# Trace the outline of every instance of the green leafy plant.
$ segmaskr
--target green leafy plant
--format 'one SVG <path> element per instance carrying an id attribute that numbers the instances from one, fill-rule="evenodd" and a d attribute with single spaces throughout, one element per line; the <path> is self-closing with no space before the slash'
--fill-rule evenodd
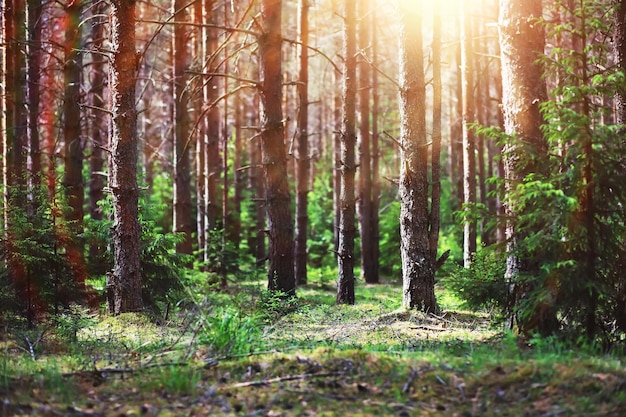
<path id="1" fill-rule="evenodd" d="M 454 292 L 462 300 L 468 308 L 477 310 L 486 309 L 495 309 L 501 314 L 505 312 L 508 304 L 508 285 L 504 276 L 506 267 L 504 254 L 490 247 L 480 249 L 475 255 L 469 268 L 458 267 L 452 271 L 451 275 L 443 280 L 444 286 Z"/>
<path id="2" fill-rule="evenodd" d="M 260 340 L 261 334 L 259 320 L 253 316 L 244 316 L 239 310 L 232 307 L 221 307 L 216 309 L 209 315 L 203 316 L 201 325 L 204 330 L 199 339 L 202 344 L 208 345 L 212 352 L 226 356 L 247 353 L 251 352 Z"/>

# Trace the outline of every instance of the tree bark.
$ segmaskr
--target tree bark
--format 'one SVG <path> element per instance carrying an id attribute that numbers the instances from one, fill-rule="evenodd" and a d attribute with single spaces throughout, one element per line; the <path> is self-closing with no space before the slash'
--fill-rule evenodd
<path id="1" fill-rule="evenodd" d="M 359 65 L 359 113 L 360 117 L 359 124 L 359 137 L 358 146 L 359 152 L 358 215 L 360 235 L 361 269 L 361 273 L 366 283 L 377 283 L 379 279 L 375 265 L 376 260 L 374 256 L 372 229 L 371 225 L 372 217 L 372 185 L 370 116 L 371 116 L 370 98 L 371 94 L 371 85 L 370 64 L 367 59 L 366 52 L 370 49 L 371 37 L 370 28 L 372 24 L 366 17 L 370 11 L 370 0 L 359 0 L 359 7 L 360 21 L 358 29 L 359 47 L 361 54 Z"/>
<path id="2" fill-rule="evenodd" d="M 500 18 L 499 16 L 502 72 L 504 125 L 506 133 L 515 136 L 517 140 L 508 142 L 504 150 L 505 157 L 504 166 L 506 185 L 508 194 L 520 184 L 529 173 L 541 173 L 546 164 L 542 162 L 547 153 L 547 144 L 540 129 L 544 121 L 538 106 L 548 98 L 541 66 L 536 63 L 537 55 L 543 53 L 545 41 L 542 26 L 535 21 L 543 16 L 541 0 L 500 0 Z M 516 250 L 519 244 L 524 237 L 512 221 L 508 223 L 506 231 L 508 244 L 506 277 L 511 281 L 512 305 L 519 306 L 527 298 L 532 289 L 517 278 L 522 274 L 533 274 L 539 271 L 538 254 L 521 256 Z M 515 317 L 520 331 L 527 334 L 536 331 L 545 334 L 554 330 L 557 323 L 555 313 L 548 302 L 541 302 L 528 318 Z M 523 208 L 518 207 L 510 197 L 506 201 L 507 217 L 514 219 L 524 214 Z"/>
<path id="3" fill-rule="evenodd" d="M 42 53 L 42 12 L 43 8 L 41 0 L 28 0 L 28 26 L 29 30 L 28 59 L 28 95 L 29 119 L 29 148 L 28 165 L 30 184 L 37 195 L 42 182 L 41 170 L 42 166 L 40 144 L 39 120 L 40 110 L 40 88 Z M 37 204 L 38 196 L 35 196 L 34 201 L 30 204 Z M 34 205 L 32 212 L 37 211 Z"/>
<path id="4" fill-rule="evenodd" d="M 465 3 L 461 2 L 460 24 L 461 30 L 461 63 L 463 94 L 463 123 L 462 127 L 463 137 L 463 168 L 464 212 L 469 212 L 476 204 L 476 173 L 475 150 L 475 140 L 474 135 L 469 125 L 475 121 L 474 112 L 474 88 L 472 34 L 471 17 L 467 12 Z M 476 220 L 470 215 L 464 222 L 464 249 L 463 253 L 464 267 L 468 268 L 476 251 L 477 231 Z"/>
<path id="5" fill-rule="evenodd" d="M 203 107 L 205 96 L 204 92 L 206 81 L 205 77 L 200 77 L 195 85 L 195 89 L 200 91 L 199 97 L 194 102 L 197 117 L 201 119 L 196 120 L 197 132 L 195 156 L 196 182 L 196 225 L 197 247 L 199 251 L 199 261 L 203 263 L 204 259 L 203 249 L 205 249 L 206 239 L 206 207 L 205 202 L 206 186 L 206 144 L 207 130 L 206 117 L 203 111 Z M 209 28 L 203 27 L 208 12 L 205 8 L 205 0 L 194 0 L 194 23 L 198 26 L 196 29 L 195 47 L 196 53 L 203 65 L 202 69 L 205 70 L 204 65 L 208 58 L 207 35 Z"/>
<path id="6" fill-rule="evenodd" d="M 337 303 L 348 304 L 354 304 L 355 300 L 354 288 L 355 280 L 354 274 L 355 220 L 356 203 L 355 198 L 355 181 L 356 163 L 355 156 L 356 134 L 356 48 L 356 0 L 344 0 L 344 39 L 343 43 L 344 61 L 343 90 L 340 165 L 340 217 L 339 221 L 338 266 Z"/>
<path id="7" fill-rule="evenodd" d="M 263 33 L 259 39 L 260 87 L 262 110 L 261 120 L 262 128 L 261 134 L 262 162 L 264 168 L 265 186 L 265 204 L 267 215 L 269 242 L 268 288 L 273 291 L 280 291 L 291 295 L 295 294 L 294 257 L 294 246 L 293 242 L 294 232 L 291 208 L 291 197 L 287 175 L 287 161 L 284 140 L 284 130 L 282 108 L 282 59 L 281 52 L 282 42 L 281 25 L 282 17 L 282 0 L 262 0 L 261 11 L 263 19 Z"/>
<path id="8" fill-rule="evenodd" d="M 612 0 L 612 4 L 616 8 L 614 14 L 613 39 L 613 52 L 615 59 L 617 65 L 622 74 L 626 74 L 626 0 Z M 618 291 L 615 315 L 618 328 L 623 331 L 626 331 L 626 278 L 621 274 L 621 279 L 618 283 Z M 626 86 L 622 86 L 622 88 L 618 89 L 614 98 L 615 102 L 615 123 L 624 126 L 626 123 Z"/>
<path id="9" fill-rule="evenodd" d="M 97 109 L 105 109 L 105 87 L 106 83 L 105 64 L 105 58 L 102 54 L 105 37 L 105 16 L 107 9 L 105 2 L 99 2 L 93 11 L 92 42 L 92 66 L 91 87 L 89 98 L 93 111 L 89 120 L 89 135 L 91 139 L 90 173 L 89 192 L 89 212 L 92 220 L 103 220 L 103 212 L 98 203 L 104 199 L 104 149 L 108 147 L 107 131 L 108 127 L 108 115 Z M 99 258 L 105 249 L 99 246 L 97 242 L 89 242 L 89 256 L 93 259 Z"/>
<path id="10" fill-rule="evenodd" d="M 187 0 L 174 0 L 173 8 L 174 22 L 173 53 L 173 61 L 174 71 L 173 75 L 175 108 L 174 135 L 174 193 L 173 232 L 183 234 L 184 240 L 178 243 L 176 250 L 180 253 L 191 255 L 193 250 L 192 246 L 192 234 L 194 227 L 192 213 L 191 184 L 191 169 L 190 152 L 195 145 L 190 134 L 190 110 L 189 105 L 191 96 L 188 84 L 189 77 L 187 73 L 190 60 L 189 46 L 191 42 L 191 32 L 187 24 L 191 21 Z"/>
<path id="11" fill-rule="evenodd" d="M 110 186 L 113 197 L 114 218 L 113 235 L 114 257 L 114 269 L 108 284 L 109 305 L 113 307 L 113 314 L 136 311 L 143 309 L 142 294 L 142 282 L 140 262 L 141 244 L 141 232 L 138 216 L 138 200 L 137 167 L 138 156 L 137 115 L 135 104 L 135 96 L 138 62 L 135 43 L 136 11 L 136 0 L 113 0 L 112 48 L 113 54 L 110 83 L 113 118 L 110 169 Z"/>
<path id="12" fill-rule="evenodd" d="M 82 288 L 86 278 L 83 251 L 84 243 L 81 238 L 83 229 L 84 205 L 84 184 L 82 171 L 84 159 L 84 144 L 81 127 L 81 92 L 82 54 L 80 53 L 81 33 L 80 27 L 82 3 L 78 0 L 69 3 L 66 7 L 64 18 L 66 22 L 64 49 L 64 79 L 65 85 L 63 101 L 63 117 L 64 159 L 64 175 L 63 184 L 67 209 L 66 218 L 69 233 L 66 245 L 67 259 L 75 279 Z"/>
<path id="13" fill-rule="evenodd" d="M 411 0 L 402 0 L 400 8 L 400 127 L 401 163 L 399 189 L 401 205 L 400 224 L 403 283 L 403 304 L 405 308 L 436 312 L 438 308 L 434 292 L 435 276 L 434 264 L 429 243 L 428 178 L 428 150 L 425 114 L 426 110 L 423 59 L 422 30 L 421 13 L 416 9 Z"/>
<path id="14" fill-rule="evenodd" d="M 439 2 L 433 2 L 433 31 L 432 54 L 433 63 L 432 67 L 433 103 L 433 129 L 432 136 L 431 179 L 432 183 L 431 192 L 431 204 L 429 216 L 429 243 L 431 262 L 436 266 L 440 224 L 441 175 L 441 165 L 442 111 L 442 88 L 441 65 L 441 12 Z"/>
<path id="15" fill-rule="evenodd" d="M 308 200 L 309 174 L 310 170 L 308 118 L 308 82 L 308 56 L 309 24 L 308 20 L 309 0 L 300 0 L 299 11 L 299 22 L 300 26 L 299 33 L 301 45 L 300 49 L 298 94 L 299 98 L 299 103 L 297 127 L 296 179 L 296 219 L 295 242 L 295 277 L 298 285 L 305 285 L 307 281 L 307 256 Z"/>
<path id="16" fill-rule="evenodd" d="M 613 38 L 613 53 L 618 67 L 624 75 L 626 72 L 626 0 L 611 0 L 611 2 L 616 9 L 614 13 Z M 626 125 L 626 86 L 622 86 L 616 93 L 615 99 L 616 113 L 616 124 Z"/>
<path id="17" fill-rule="evenodd" d="M 371 132 L 372 149 L 371 156 L 371 219 L 370 223 L 371 231 L 372 264 L 370 265 L 372 277 L 376 277 L 376 281 L 380 281 L 380 253 L 379 249 L 380 235 L 379 214 L 381 189 L 379 167 L 380 162 L 379 137 L 379 125 L 380 97 L 379 88 L 378 71 L 375 70 L 371 72 L 372 77 L 371 81 L 372 85 L 372 110 L 371 115 L 372 119 Z M 378 48 L 377 15 L 376 0 L 371 0 L 371 5 L 372 9 L 370 23 L 372 26 L 372 62 L 374 67 L 378 67 Z"/>

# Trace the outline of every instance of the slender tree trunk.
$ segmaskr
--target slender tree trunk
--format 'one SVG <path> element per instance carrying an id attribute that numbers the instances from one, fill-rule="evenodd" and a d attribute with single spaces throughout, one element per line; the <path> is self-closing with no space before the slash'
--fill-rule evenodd
<path id="1" fill-rule="evenodd" d="M 431 179 L 432 183 L 431 194 L 431 205 L 429 217 L 429 239 L 430 255 L 432 264 L 436 266 L 440 224 L 441 173 L 441 163 L 442 111 L 442 89 L 441 66 L 441 13 L 439 1 L 433 4 L 433 33 L 432 54 L 433 64 L 432 68 L 433 102 L 433 125 L 432 142 Z"/>
<path id="2" fill-rule="evenodd" d="M 260 141 L 256 138 L 249 141 L 250 166 L 251 165 L 249 180 L 250 186 L 253 192 L 254 210 L 254 225 L 251 231 L 250 244 L 257 264 L 261 264 L 266 259 L 265 228 L 264 188 L 263 179 L 263 171 L 261 167 L 261 154 Z M 258 100 L 256 95 L 248 106 L 247 115 L 248 125 L 252 125 L 256 123 L 258 110 L 259 106 L 257 100 Z"/>
<path id="3" fill-rule="evenodd" d="M 218 220 L 220 211 L 219 198 L 218 181 L 221 174 L 221 169 L 219 149 L 220 133 L 220 113 L 217 105 L 213 105 L 207 112 L 206 121 L 207 126 L 206 153 L 206 186 L 205 204 L 207 216 L 206 221 L 206 225 L 207 231 L 214 231 L 218 229 Z M 216 52 L 218 48 L 218 37 L 216 28 L 208 27 L 206 36 L 207 44 L 207 60 L 208 58 L 207 70 L 210 74 L 216 72 Z M 204 92 L 206 105 L 211 105 L 218 97 L 218 80 L 216 76 L 210 75 L 206 82 Z M 206 0 L 205 7 L 207 18 L 206 24 L 213 25 L 219 24 L 216 14 L 213 10 L 215 4 L 215 0 Z"/>
<path id="4" fill-rule="evenodd" d="M 616 9 L 614 16 L 613 35 L 613 52 L 617 64 L 622 73 L 626 74 L 626 0 L 610 0 Z M 616 115 L 616 124 L 626 125 L 626 86 L 622 86 L 617 92 L 615 97 Z"/>
<path id="5" fill-rule="evenodd" d="M 356 134 L 356 95 L 357 91 L 356 74 L 356 0 L 344 0 L 344 42 L 343 46 L 344 56 L 343 99 L 342 113 L 340 175 L 340 209 L 339 230 L 338 263 L 337 303 L 354 304 L 355 300 L 354 288 L 355 280 L 354 274 L 355 221 L 355 181 L 356 163 L 355 156 Z"/>
<path id="6" fill-rule="evenodd" d="M 542 0 L 501 0 L 499 21 L 502 71 L 504 123 L 506 133 L 516 136 L 520 140 L 507 144 L 504 150 L 505 158 L 504 167 L 508 194 L 530 173 L 541 173 L 547 164 L 541 162 L 547 154 L 547 145 L 541 130 L 543 119 L 539 107 L 547 98 L 546 87 L 541 66 L 536 63 L 538 53 L 543 53 L 545 40 L 541 25 L 535 24 L 535 20 L 542 16 Z M 508 252 L 506 276 L 511 282 L 512 305 L 521 306 L 533 290 L 528 284 L 517 279 L 521 274 L 536 274 L 539 270 L 539 254 L 521 256 L 516 249 L 524 237 L 516 227 L 514 222 L 509 222 L 507 229 Z M 520 331 L 526 334 L 536 331 L 546 334 L 556 330 L 557 322 L 553 308 L 546 302 L 541 302 L 531 314 L 521 317 L 515 317 Z M 518 207 L 511 198 L 507 198 L 507 217 L 515 219 L 524 214 L 523 208 Z M 534 160 L 528 157 L 528 153 L 535 156 Z M 524 143 L 524 147 L 517 144 Z"/>
<path id="7" fill-rule="evenodd" d="M 360 232 L 361 273 L 366 283 L 378 283 L 377 268 L 373 265 L 376 261 L 373 255 L 373 241 L 371 224 L 372 218 L 372 187 L 370 118 L 371 114 L 370 102 L 371 86 L 370 64 L 365 53 L 370 49 L 371 37 L 371 21 L 365 18 L 370 11 L 370 0 L 359 0 L 360 23 L 358 28 L 359 32 L 359 48 L 362 52 L 359 64 L 359 113 L 360 117 L 359 124 L 359 174 L 357 207 Z"/>
<path id="8" fill-rule="evenodd" d="M 582 154 L 584 158 L 583 173 L 583 184 L 584 188 L 582 199 L 583 221 L 586 234 L 586 251 L 584 265 L 587 280 L 591 288 L 586 288 L 586 321 L 585 325 L 588 336 L 592 338 L 597 331 L 596 312 L 599 294 L 597 289 L 594 285 L 598 280 L 599 274 L 596 270 L 596 258 L 598 254 L 598 244 L 596 236 L 596 224 L 595 220 L 596 214 L 595 200 L 594 159 L 593 138 L 590 121 L 581 133 L 582 147 Z M 580 16 L 581 51 L 588 47 L 587 31 L 587 15 L 586 6 L 581 1 Z M 581 86 L 590 86 L 588 70 L 588 55 L 584 51 L 581 55 Z M 586 120 L 592 120 L 591 107 L 591 97 L 584 96 L 581 105 L 582 114 Z"/>
<path id="9" fill-rule="evenodd" d="M 113 0 L 112 48 L 113 54 L 110 83 L 113 117 L 110 169 L 110 187 L 112 191 L 114 214 L 113 239 L 114 253 L 114 269 L 108 287 L 109 305 L 113 307 L 113 314 L 136 311 L 143 309 L 142 294 L 142 283 L 140 259 L 141 247 L 141 232 L 138 216 L 138 201 L 137 166 L 138 158 L 137 113 L 135 105 L 135 96 L 138 62 L 139 57 L 136 53 L 135 31 L 136 23 L 136 0 Z"/>
<path id="10" fill-rule="evenodd" d="M 235 110 L 234 121 L 234 145 L 233 168 L 233 208 L 231 218 L 230 238 L 235 248 L 239 249 L 241 241 L 241 234 L 242 224 L 241 220 L 242 200 L 242 195 L 244 186 L 242 172 L 242 161 L 245 156 L 242 144 L 242 130 L 241 128 L 243 120 L 243 103 L 239 96 L 234 101 Z"/>
<path id="11" fill-rule="evenodd" d="M 451 126 L 451 143 L 452 153 L 455 157 L 455 162 L 453 169 L 455 172 L 454 193 L 456 205 L 455 210 L 461 210 L 464 200 L 464 164 L 463 157 L 464 153 L 463 144 L 463 94 L 463 78 L 462 49 L 461 42 L 458 42 L 455 53 L 457 66 L 455 89 L 456 105 L 454 109 L 454 120 Z"/>
<path id="12" fill-rule="evenodd" d="M 91 219 L 97 221 L 103 219 L 103 213 L 99 204 L 104 198 L 105 177 L 103 172 L 105 161 L 104 149 L 108 147 L 108 114 L 98 109 L 104 109 L 106 104 L 105 95 L 106 76 L 105 71 L 105 58 L 103 54 L 103 47 L 105 39 L 105 23 L 107 8 L 106 2 L 99 2 L 93 11 L 92 42 L 92 65 L 91 88 L 88 100 L 93 108 L 89 122 L 89 135 L 91 142 L 89 197 L 89 211 Z M 92 241 L 89 245 L 89 255 L 91 259 L 97 259 L 102 255 L 105 248 L 99 246 L 98 242 Z"/>
<path id="13" fill-rule="evenodd" d="M 191 96 L 188 84 L 189 77 L 187 73 L 190 60 L 189 46 L 191 42 L 191 32 L 187 23 L 191 22 L 188 4 L 187 0 L 174 0 L 173 8 L 174 20 L 173 57 L 174 72 L 173 76 L 174 86 L 175 114 L 174 127 L 175 131 L 174 146 L 174 191 L 173 232 L 182 233 L 184 237 L 183 241 L 177 244 L 177 252 L 192 255 L 192 233 L 194 228 L 192 213 L 191 184 L 191 167 L 190 152 L 194 146 L 190 132 L 190 110 L 189 105 Z"/>
<path id="14" fill-rule="evenodd" d="M 460 14 L 461 28 L 461 62 L 463 93 L 463 181 L 465 212 L 469 212 L 476 204 L 476 174 L 475 151 L 475 140 L 474 135 L 469 125 L 475 121 L 474 114 L 474 96 L 473 57 L 471 18 L 465 9 L 467 6 L 461 1 L 462 14 Z M 476 251 L 477 231 L 476 220 L 469 217 L 464 222 L 464 267 L 468 268 Z"/>
<path id="15" fill-rule="evenodd" d="M 622 74 L 626 74 L 626 0 L 612 0 L 612 4 L 616 9 L 614 13 L 613 36 L 613 52 L 615 59 L 617 65 Z M 626 331 L 626 279 L 622 274 L 617 290 L 617 299 L 615 315 L 618 328 L 623 331 Z M 622 88 L 618 89 L 614 97 L 615 103 L 615 123 L 622 126 L 626 124 L 626 86 L 622 86 Z"/>
<path id="16" fill-rule="evenodd" d="M 372 249 L 371 256 L 373 260 L 370 266 L 373 280 L 380 282 L 380 259 L 379 246 L 380 236 L 379 213 L 381 189 L 379 167 L 380 154 L 379 145 L 379 127 L 378 127 L 380 104 L 380 95 L 379 90 L 378 71 L 371 71 L 372 77 L 372 124 L 371 128 L 372 132 L 371 138 L 372 142 L 371 165 L 371 219 L 370 223 L 371 231 L 371 247 Z M 378 21 L 377 16 L 376 0 L 371 0 L 371 5 L 372 9 L 370 23 L 372 26 L 372 62 L 375 67 L 378 67 L 378 40 L 377 25 Z"/>
<path id="17" fill-rule="evenodd" d="M 203 252 L 206 242 L 206 207 L 205 202 L 206 186 L 206 141 L 207 131 L 206 118 L 203 109 L 205 95 L 204 93 L 206 81 L 205 77 L 200 77 L 196 84 L 196 91 L 199 91 L 199 99 L 195 100 L 196 117 L 201 119 L 196 120 L 197 132 L 195 159 L 196 177 L 196 224 L 197 246 L 199 253 L 199 262 L 205 261 Z M 194 21 L 197 26 L 195 44 L 196 56 L 200 57 L 200 61 L 203 65 L 202 69 L 205 70 L 204 66 L 208 58 L 207 34 L 210 29 L 202 26 L 205 21 L 207 13 L 204 0 L 194 0 Z"/>
<path id="18" fill-rule="evenodd" d="M 66 29 L 65 33 L 64 54 L 65 61 L 64 66 L 65 89 L 64 93 L 63 110 L 64 164 L 64 178 L 63 183 L 66 202 L 68 208 L 66 219 L 68 223 L 67 256 L 74 278 L 80 287 L 84 287 L 86 276 L 83 251 L 84 243 L 81 238 L 83 226 L 84 208 L 84 184 L 82 171 L 84 159 L 84 144 L 81 127 L 81 92 L 82 54 L 80 54 L 81 31 L 80 26 L 81 18 L 82 2 L 78 0 L 68 4 L 65 11 Z"/>
<path id="19" fill-rule="evenodd" d="M 341 212 L 340 196 L 341 192 L 341 119 L 342 96 L 336 88 L 333 98 L 333 123 L 334 123 L 332 148 L 333 162 L 333 200 L 334 250 L 337 255 L 339 252 L 339 236 Z M 337 72 L 333 72 L 333 85 L 338 86 L 341 75 Z"/>
<path id="20" fill-rule="evenodd" d="M 284 140 L 284 131 L 282 109 L 282 65 L 281 52 L 282 38 L 281 29 L 282 13 L 282 0 L 262 0 L 261 13 L 263 17 L 264 32 L 259 41 L 259 53 L 261 82 L 260 87 L 262 106 L 262 125 L 261 140 L 265 182 L 265 203 L 268 223 L 269 247 L 268 289 L 295 295 L 294 256 L 294 230 L 291 208 L 291 198 L 287 176 L 287 161 Z"/>
<path id="21" fill-rule="evenodd" d="M 38 310 L 36 289 L 32 284 L 32 276 L 28 273 L 16 246 L 16 239 L 12 229 L 16 213 L 26 208 L 26 155 L 28 115 L 26 106 L 27 80 L 25 53 L 26 39 L 26 6 L 23 0 L 10 0 L 4 2 L 4 29 L 3 84 L 5 89 L 4 104 L 4 132 L 3 155 L 4 205 L 5 236 L 7 249 L 6 258 L 9 277 L 12 281 L 15 288 L 17 303 L 25 310 L 29 324 L 33 324 Z"/>
<path id="22" fill-rule="evenodd" d="M 425 115 L 426 109 L 421 14 L 412 4 L 412 0 L 402 0 L 400 8 L 400 125 L 401 161 L 399 191 L 401 204 L 400 225 L 403 281 L 403 305 L 407 308 L 433 312 L 437 312 L 438 308 L 434 292 L 435 274 L 429 241 L 428 178 L 428 152 Z"/>
<path id="23" fill-rule="evenodd" d="M 28 0 L 28 26 L 29 30 L 28 61 L 28 99 L 27 97 L 29 112 L 29 148 L 28 165 L 30 184 L 34 190 L 35 196 L 33 203 L 33 213 L 36 209 L 39 191 L 42 181 L 41 170 L 42 166 L 40 144 L 39 119 L 40 111 L 40 87 L 42 52 L 42 12 L 43 8 L 41 0 Z"/>
<path id="24" fill-rule="evenodd" d="M 28 116 L 26 104 L 26 90 L 27 80 L 25 55 L 26 35 L 26 10 L 24 0 L 9 0 L 4 3 L 5 65 L 4 77 L 6 93 L 5 100 L 5 121 L 4 166 L 5 220 L 8 213 L 6 211 L 16 207 L 21 209 L 25 208 L 25 171 Z"/>
<path id="25" fill-rule="evenodd" d="M 300 0 L 299 10 L 300 38 L 300 68 L 298 89 L 299 101 L 297 135 L 296 170 L 296 223 L 295 246 L 295 274 L 298 285 L 303 285 L 307 283 L 307 259 L 308 197 L 309 175 L 310 170 L 308 116 L 308 51 L 307 47 L 309 39 L 309 24 L 308 20 L 309 0 Z"/>

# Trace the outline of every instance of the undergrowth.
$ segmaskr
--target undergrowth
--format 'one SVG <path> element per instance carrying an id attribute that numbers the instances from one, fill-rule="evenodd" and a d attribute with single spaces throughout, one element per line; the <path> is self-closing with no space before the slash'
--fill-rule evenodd
<path id="1" fill-rule="evenodd" d="M 194 303 L 181 305 L 167 322 L 155 323 L 149 315 L 131 314 L 103 318 L 77 309 L 44 332 L 33 354 L 15 331 L 0 341 L 0 390 L 7 398 L 4 415 L 41 413 L 41 406 L 65 411 L 69 404 L 77 409 L 107 410 L 115 405 L 116 413 L 164 415 L 194 414 L 201 415 L 376 415 L 502 415 L 504 409 L 511 415 L 532 410 L 531 415 L 553 412 L 565 414 L 580 410 L 597 413 L 617 410 L 626 384 L 622 352 L 616 345 L 610 353 L 595 345 L 582 346 L 554 338 L 535 337 L 525 341 L 492 325 L 490 314 L 458 309 L 462 301 L 440 286 L 437 291 L 444 313 L 438 316 L 401 309 L 399 285 L 357 286 L 357 306 L 334 306 L 333 287 L 315 284 L 301 288 L 297 299 L 266 292 L 263 282 L 247 282 L 236 288 L 218 292 L 212 288 L 194 293 Z M 586 397 L 581 386 L 591 393 Z"/>

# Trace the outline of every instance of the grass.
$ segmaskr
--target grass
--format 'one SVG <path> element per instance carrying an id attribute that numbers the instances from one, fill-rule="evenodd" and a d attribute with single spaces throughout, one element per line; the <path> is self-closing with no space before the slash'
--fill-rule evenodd
<path id="1" fill-rule="evenodd" d="M 265 291 L 261 282 L 246 282 L 230 292 L 196 293 L 196 305 L 180 311 L 174 320 L 158 325 L 143 315 L 129 314 L 95 320 L 72 317 L 69 338 L 52 328 L 47 331 L 33 355 L 15 332 L 0 339 L 0 396 L 5 398 L 0 415 L 111 415 L 145 415 L 388 416 L 620 415 L 626 412 L 626 374 L 622 354 L 606 354 L 591 347 L 577 348 L 554 339 L 534 339 L 525 343 L 493 326 L 488 313 L 459 310 L 461 304 L 449 292 L 437 291 L 444 313 L 437 316 L 401 309 L 401 288 L 396 285 L 357 285 L 357 306 L 334 305 L 335 290 L 325 282 L 298 289 L 299 299 L 277 300 Z"/>

